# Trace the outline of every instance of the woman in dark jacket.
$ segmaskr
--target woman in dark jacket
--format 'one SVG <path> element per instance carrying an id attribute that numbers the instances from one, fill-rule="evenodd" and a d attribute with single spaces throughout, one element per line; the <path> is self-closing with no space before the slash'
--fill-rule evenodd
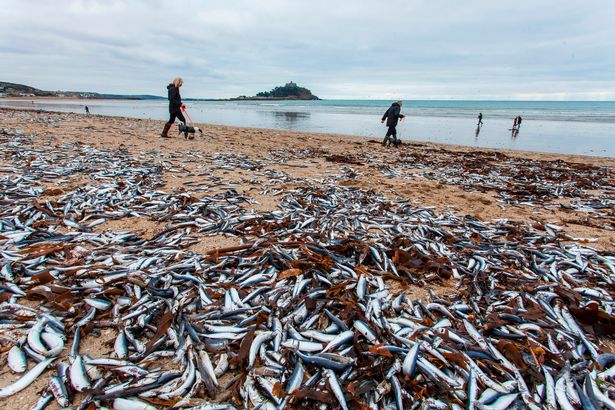
<path id="1" fill-rule="evenodd" d="M 176 77 L 167 87 L 168 91 L 169 107 L 170 117 L 169 121 L 165 125 L 161 137 L 166 138 L 170 138 L 168 135 L 168 131 L 175 121 L 176 118 L 185 124 L 186 120 L 182 112 L 182 108 L 184 108 L 179 90 L 179 88 L 183 85 L 183 81 L 181 77 Z"/>

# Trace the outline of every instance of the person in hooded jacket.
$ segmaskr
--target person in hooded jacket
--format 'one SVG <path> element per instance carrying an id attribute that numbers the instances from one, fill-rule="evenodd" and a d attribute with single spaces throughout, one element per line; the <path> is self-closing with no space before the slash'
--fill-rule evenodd
<path id="1" fill-rule="evenodd" d="M 382 143 L 385 147 L 390 138 L 392 144 L 395 146 L 399 145 L 399 142 L 397 138 L 396 126 L 397 126 L 399 120 L 406 117 L 400 113 L 401 107 L 404 103 L 401 101 L 397 101 L 392 104 L 387 110 L 384 114 L 381 120 L 381 123 L 384 123 L 386 118 L 386 125 L 388 128 L 386 135 Z"/>
<path id="2" fill-rule="evenodd" d="M 182 78 L 176 77 L 167 87 L 168 92 L 169 106 L 170 119 L 165 125 L 161 135 L 161 137 L 166 138 L 170 138 L 168 132 L 171 127 L 175 121 L 176 118 L 185 124 L 186 124 L 186 120 L 181 109 L 185 107 L 181 100 L 179 89 L 183 84 Z"/>

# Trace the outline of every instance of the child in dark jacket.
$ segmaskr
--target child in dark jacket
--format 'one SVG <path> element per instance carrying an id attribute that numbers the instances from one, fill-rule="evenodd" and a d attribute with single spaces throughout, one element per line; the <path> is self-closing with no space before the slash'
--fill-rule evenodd
<path id="1" fill-rule="evenodd" d="M 386 118 L 386 125 L 388 128 L 386 135 L 382 143 L 383 146 L 386 146 L 390 139 L 392 144 L 395 146 L 398 146 L 400 142 L 397 138 L 396 126 L 397 126 L 399 120 L 400 120 L 406 117 L 400 113 L 401 107 L 404 103 L 401 101 L 397 101 L 392 104 L 387 110 L 384 114 L 381 120 L 381 123 L 384 123 Z"/>

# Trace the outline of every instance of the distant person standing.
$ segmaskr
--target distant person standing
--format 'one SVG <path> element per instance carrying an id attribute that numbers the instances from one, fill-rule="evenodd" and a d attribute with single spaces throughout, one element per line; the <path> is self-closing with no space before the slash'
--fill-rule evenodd
<path id="1" fill-rule="evenodd" d="M 88 116 L 90 113 L 89 108 L 86 104 L 85 109 L 85 111 Z"/>
<path id="2" fill-rule="evenodd" d="M 184 116 L 181 111 L 185 107 L 181 100 L 179 89 L 183 84 L 182 78 L 176 77 L 167 87 L 168 92 L 169 106 L 170 119 L 165 125 L 161 135 L 161 137 L 165 138 L 169 138 L 168 131 L 175 121 L 176 118 L 185 124 L 186 120 Z"/>
<path id="3" fill-rule="evenodd" d="M 513 121 L 513 125 L 511 130 L 515 131 L 517 128 L 518 118 L 520 117 L 516 116 L 518 117 L 515 117 Z"/>
<path id="4" fill-rule="evenodd" d="M 478 116 L 478 122 L 477 126 L 482 126 L 483 124 L 482 120 L 483 116 L 482 113 L 479 113 Z"/>
<path id="5" fill-rule="evenodd" d="M 399 121 L 406 117 L 400 113 L 401 108 L 404 102 L 400 100 L 401 101 L 394 102 L 387 110 L 384 114 L 381 120 L 381 123 L 384 123 L 386 118 L 386 125 L 388 128 L 386 135 L 382 143 L 383 146 L 386 146 L 390 139 L 392 144 L 395 146 L 398 146 L 400 142 L 397 138 L 397 134 L 396 127 Z"/>
<path id="6" fill-rule="evenodd" d="M 517 118 L 517 129 L 518 131 L 520 127 L 522 122 L 522 118 L 523 117 L 519 116 Z"/>

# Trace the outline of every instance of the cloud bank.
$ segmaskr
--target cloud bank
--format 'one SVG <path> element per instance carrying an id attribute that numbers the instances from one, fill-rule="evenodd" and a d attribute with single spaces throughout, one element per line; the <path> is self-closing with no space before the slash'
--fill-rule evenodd
<path id="1" fill-rule="evenodd" d="M 329 1 L 236 0 L 232 2 L 187 0 L 182 2 L 101 0 L 18 1 L 0 0 L 0 80 L 28 84 L 42 89 L 92 91 L 110 93 L 164 95 L 166 83 L 177 74 L 185 78 L 184 97 L 222 98 L 254 94 L 293 79 L 323 98 L 426 99 L 615 99 L 615 2 L 590 0 L 584 2 L 540 1 L 443 0 Z"/>

